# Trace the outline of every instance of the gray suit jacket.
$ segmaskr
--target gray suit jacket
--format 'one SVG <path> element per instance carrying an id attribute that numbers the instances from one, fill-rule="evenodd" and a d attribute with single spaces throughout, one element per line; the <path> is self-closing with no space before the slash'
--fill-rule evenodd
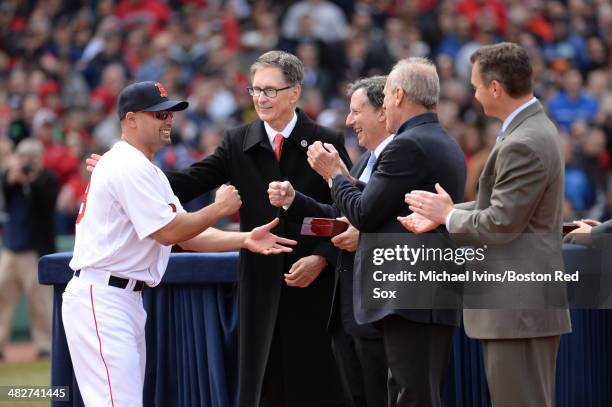
<path id="1" fill-rule="evenodd" d="M 468 244 L 488 245 L 486 262 L 504 263 L 504 259 L 523 259 L 530 270 L 562 270 L 563 264 L 561 253 L 562 221 L 562 209 L 564 193 L 564 160 L 559 136 L 556 128 L 546 115 L 541 104 L 536 102 L 519 113 L 508 126 L 501 141 L 494 147 L 485 165 L 480 179 L 476 201 L 456 205 L 449 223 L 449 232 L 467 234 L 460 237 Z M 465 309 L 463 316 L 466 333 L 472 338 L 489 339 L 529 338 L 558 335 L 572 331 L 569 312 L 565 309 L 539 309 L 533 310 L 511 309 Z M 521 294 L 527 298 L 538 299 L 543 294 L 539 286 L 527 284 Z M 519 239 L 512 240 L 517 234 L 530 234 L 528 251 L 518 243 Z"/>

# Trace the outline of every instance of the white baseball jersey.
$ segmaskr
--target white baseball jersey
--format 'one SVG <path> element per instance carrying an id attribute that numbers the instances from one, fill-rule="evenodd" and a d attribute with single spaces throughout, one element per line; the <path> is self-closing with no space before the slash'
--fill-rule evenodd
<path id="1" fill-rule="evenodd" d="M 160 169 L 147 159 L 142 152 L 124 141 L 119 141 L 106 153 L 100 159 L 93 172 L 77 219 L 75 244 L 73 256 L 70 266 L 73 270 L 88 269 L 100 269 L 120 277 L 141 280 L 153 287 L 159 283 L 165 271 L 169 258 L 171 247 L 162 245 L 149 236 L 173 220 L 177 213 L 185 212 L 178 199 L 173 193 L 166 177 Z"/>

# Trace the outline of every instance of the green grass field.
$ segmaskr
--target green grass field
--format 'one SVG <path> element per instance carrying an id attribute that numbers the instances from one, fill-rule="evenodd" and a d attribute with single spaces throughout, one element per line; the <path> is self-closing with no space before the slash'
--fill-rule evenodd
<path id="1" fill-rule="evenodd" d="M 50 362 L 48 358 L 40 361 L 25 363 L 6 363 L 0 364 L 0 386 L 23 386 L 27 385 L 38 386 L 48 386 L 50 383 Z M 0 401 L 0 406 L 33 407 L 49 406 L 51 404 L 47 401 L 39 401 L 35 402 L 25 401 Z"/>

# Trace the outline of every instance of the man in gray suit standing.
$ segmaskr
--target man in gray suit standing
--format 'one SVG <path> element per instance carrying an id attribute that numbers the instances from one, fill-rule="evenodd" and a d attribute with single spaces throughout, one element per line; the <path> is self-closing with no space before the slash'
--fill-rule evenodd
<path id="1" fill-rule="evenodd" d="M 480 179 L 476 201 L 454 205 L 449 195 L 437 184 L 435 193 L 424 191 L 412 191 L 406 195 L 406 202 L 414 213 L 398 219 L 408 229 L 417 233 L 427 231 L 441 224 L 446 224 L 449 233 L 469 236 L 470 244 L 488 245 L 487 261 L 525 257 L 526 253 L 517 251 L 514 236 L 529 236 L 529 258 L 536 270 L 562 266 L 561 250 L 564 167 L 563 154 L 557 129 L 546 115 L 540 102 L 532 95 L 532 70 L 528 55 L 522 47 L 510 42 L 481 47 L 471 56 L 472 68 L 471 81 L 475 91 L 475 97 L 483 107 L 485 114 L 503 120 L 502 131 L 485 165 Z M 482 340 L 486 373 L 493 407 L 554 407 L 556 359 L 561 334 L 572 331 L 568 309 L 542 309 L 466 309 L 463 314 L 465 330 L 468 336 Z M 525 298 L 538 299 L 542 294 L 537 285 L 524 285 L 521 294 Z"/>

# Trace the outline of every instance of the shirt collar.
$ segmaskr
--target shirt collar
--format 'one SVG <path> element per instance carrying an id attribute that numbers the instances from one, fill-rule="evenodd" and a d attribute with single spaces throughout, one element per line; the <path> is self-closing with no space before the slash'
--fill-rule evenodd
<path id="1" fill-rule="evenodd" d="M 285 139 L 288 138 L 295 127 L 297 122 L 297 116 L 294 111 L 293 117 L 283 130 L 279 132 L 275 130 L 266 122 L 264 122 L 264 127 L 269 140 L 272 147 L 274 148 L 274 138 L 278 133 L 282 134 Z"/>
<path id="2" fill-rule="evenodd" d="M 394 133 L 383 140 L 373 151 L 376 158 L 377 159 L 386 146 L 390 143 L 395 135 Z"/>
<path id="3" fill-rule="evenodd" d="M 532 97 L 530 100 L 520 106 L 509 115 L 503 122 L 501 130 L 502 134 L 505 131 L 514 118 L 522 111 L 534 103 L 538 101 L 536 97 Z"/>

